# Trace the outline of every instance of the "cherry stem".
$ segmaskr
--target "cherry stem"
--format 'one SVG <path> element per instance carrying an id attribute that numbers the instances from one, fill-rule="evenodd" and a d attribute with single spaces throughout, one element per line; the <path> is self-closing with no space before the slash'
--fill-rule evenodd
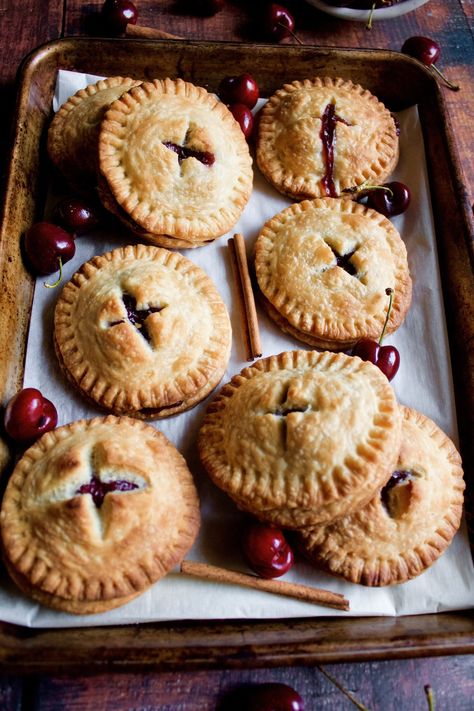
<path id="1" fill-rule="evenodd" d="M 431 67 L 437 74 L 442 80 L 449 89 L 453 91 L 459 91 L 461 86 L 451 83 L 444 75 L 436 66 L 437 65 L 432 64 Z"/>
<path id="2" fill-rule="evenodd" d="M 435 711 L 435 700 L 433 691 L 431 686 L 430 685 L 426 685 L 425 684 L 424 689 L 428 704 L 428 707 L 429 711 Z"/>
<path id="3" fill-rule="evenodd" d="M 281 22 L 277 22 L 277 26 L 279 26 L 286 30 L 300 45 L 303 45 L 303 43 L 291 29 L 282 23 Z"/>
<path id="4" fill-rule="evenodd" d="M 359 711 L 369 711 L 366 706 L 357 701 L 357 699 L 344 688 L 337 679 L 330 674 L 320 665 L 316 665 L 316 668 L 332 683 L 338 688 L 341 693 L 353 703 Z"/>
<path id="5" fill-rule="evenodd" d="M 372 22 L 374 11 L 376 7 L 376 3 L 374 2 L 371 7 L 367 23 L 366 28 L 367 30 L 371 30 L 372 28 Z"/>
<path id="6" fill-rule="evenodd" d="M 379 341 L 379 345 L 382 345 L 383 338 L 384 338 L 387 327 L 389 320 L 392 308 L 393 300 L 393 293 L 394 293 L 392 288 L 388 288 L 384 291 L 389 297 L 389 303 L 388 307 L 385 321 L 381 335 Z"/>
<path id="7" fill-rule="evenodd" d="M 388 186 L 380 185 L 370 185 L 366 180 L 358 186 L 355 186 L 351 188 L 347 188 L 342 191 L 348 193 L 365 196 L 369 193 L 377 190 L 381 190 L 388 193 L 391 198 L 393 198 L 393 191 Z"/>
<path id="8" fill-rule="evenodd" d="M 62 279 L 62 261 L 61 257 L 58 258 L 59 262 L 59 276 L 57 280 L 52 284 L 49 284 L 45 282 L 42 284 L 47 288 L 51 288 L 49 289 L 55 288 L 58 286 Z"/>

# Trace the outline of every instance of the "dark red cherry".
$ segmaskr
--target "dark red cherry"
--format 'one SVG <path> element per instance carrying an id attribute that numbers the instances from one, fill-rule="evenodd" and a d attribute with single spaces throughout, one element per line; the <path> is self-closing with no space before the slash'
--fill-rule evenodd
<path id="1" fill-rule="evenodd" d="M 235 76 L 227 76 L 220 82 L 218 94 L 222 101 L 228 105 L 237 104 L 243 104 L 251 109 L 254 107 L 259 97 L 259 88 L 254 78 L 247 73 Z"/>
<path id="2" fill-rule="evenodd" d="M 229 109 L 236 120 L 239 124 L 241 129 L 245 137 L 248 141 L 251 135 L 253 130 L 254 122 L 253 116 L 251 111 L 248 107 L 243 104 L 229 104 Z"/>
<path id="3" fill-rule="evenodd" d="M 48 222 L 43 221 L 35 224 L 25 233 L 25 251 L 29 262 L 34 273 L 38 275 L 43 275 L 50 274 L 57 271 L 60 267 L 60 259 L 62 264 L 70 260 L 75 255 L 75 245 L 73 236 L 60 227 Z"/>
<path id="4" fill-rule="evenodd" d="M 369 191 L 367 198 L 367 205 L 388 217 L 396 216 L 405 212 L 409 205 L 411 200 L 411 194 L 409 188 L 404 184 L 397 181 L 383 184 L 381 187 L 387 188 L 386 190 L 378 189 Z"/>
<path id="5" fill-rule="evenodd" d="M 390 345 L 382 346 L 377 342 L 371 339 L 363 338 L 355 345 L 352 351 L 352 355 L 360 357 L 363 360 L 373 362 L 383 372 L 389 381 L 393 379 L 399 369 L 400 361 L 400 356 L 398 351 L 394 346 Z"/>
<path id="6" fill-rule="evenodd" d="M 436 41 L 424 36 L 414 36 L 407 39 L 404 43 L 401 49 L 402 52 L 417 59 L 427 66 L 430 66 L 437 61 L 440 55 L 441 51 L 440 45 Z"/>
<path id="7" fill-rule="evenodd" d="M 99 220 L 96 212 L 94 208 L 83 200 L 71 197 L 63 199 L 57 203 L 54 209 L 52 218 L 54 222 L 75 235 L 81 235 L 97 226 Z"/>
<path id="8" fill-rule="evenodd" d="M 8 403 L 4 415 L 4 424 L 6 432 L 14 441 L 24 444 L 31 443 L 37 439 L 44 433 L 56 428 L 58 419 L 56 409 L 52 402 L 45 398 L 40 391 L 34 388 L 25 388 L 17 393 Z"/>
<path id="9" fill-rule="evenodd" d="M 251 569 L 263 578 L 274 578 L 283 575 L 292 567 L 294 560 L 293 552 L 281 531 L 269 525 L 255 521 L 248 521 L 243 531 L 242 546 L 244 555 Z"/>
<path id="10" fill-rule="evenodd" d="M 263 25 L 266 35 L 270 38 L 276 41 L 279 41 L 294 34 L 294 19 L 290 12 L 285 7 L 275 3 L 270 3 L 265 8 L 263 18 Z"/>
<path id="11" fill-rule="evenodd" d="M 129 0 L 106 0 L 102 7 L 101 15 L 102 21 L 107 30 L 112 34 L 121 34 L 125 31 L 128 24 L 137 24 L 138 12 L 134 3 Z"/>
<path id="12" fill-rule="evenodd" d="M 219 707 L 219 711 L 304 711 L 304 703 L 302 697 L 291 687 L 282 683 L 270 682 L 254 685 L 248 685 L 237 688 L 234 692 L 227 696 L 224 703 Z"/>
<path id="13" fill-rule="evenodd" d="M 402 46 L 401 51 L 404 53 L 417 59 L 430 68 L 438 75 L 448 88 L 454 91 L 458 91 L 460 87 L 450 82 L 444 75 L 435 65 L 441 53 L 440 45 L 434 40 L 430 38 L 422 36 L 414 36 L 407 39 Z"/>

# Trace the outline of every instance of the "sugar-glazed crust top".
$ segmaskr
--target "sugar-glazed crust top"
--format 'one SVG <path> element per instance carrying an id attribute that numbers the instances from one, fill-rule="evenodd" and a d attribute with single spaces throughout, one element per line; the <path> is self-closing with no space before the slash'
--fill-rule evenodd
<path id="1" fill-rule="evenodd" d="M 357 186 L 368 180 L 373 184 L 381 184 L 394 169 L 398 160 L 398 138 L 396 124 L 388 109 L 365 88 L 340 78 L 318 77 L 285 85 L 272 96 L 262 110 L 259 125 L 257 145 L 257 163 L 266 178 L 281 192 L 297 199 L 340 195 L 343 190 Z M 328 108 L 334 106 L 333 127 L 335 135 L 334 146 L 334 163 L 332 167 L 328 166 L 321 135 L 324 130 L 323 119 Z M 329 175 L 334 184 L 334 194 L 328 189 L 324 179 Z"/>
<path id="2" fill-rule="evenodd" d="M 388 478 L 399 450 L 401 418 L 392 388 L 380 370 L 371 364 L 343 354 L 292 351 L 258 361 L 231 380 L 210 405 L 199 435 L 199 449 L 202 462 L 215 483 L 223 489 L 243 508 L 262 518 L 290 528 L 333 519 L 369 500 Z"/>
<path id="3" fill-rule="evenodd" d="M 55 341 L 60 363 L 69 378 L 84 394 L 102 407 L 117 414 L 160 416 L 159 410 L 197 401 L 209 392 L 208 384 L 216 385 L 224 373 L 230 353 L 231 329 L 226 307 L 213 283 L 203 270 L 182 255 L 152 246 L 136 245 L 117 249 L 86 262 L 65 286 L 55 309 Z"/>
<path id="4" fill-rule="evenodd" d="M 100 168 L 118 205 L 142 228 L 150 233 L 167 235 L 187 241 L 213 239 L 225 233 L 237 220 L 251 193 L 253 175 L 249 150 L 241 129 L 226 106 L 202 88 L 181 80 L 164 79 L 142 84 L 124 95 L 110 107 L 102 124 L 99 145 Z"/>
<path id="5" fill-rule="evenodd" d="M 46 434 L 23 455 L 10 478 L 3 501 L 0 519 L 4 554 L 9 568 L 34 591 L 38 591 L 52 605 L 66 610 L 69 601 L 72 613 L 81 611 L 80 603 L 113 604 L 117 598 L 124 601 L 147 588 L 181 560 L 194 542 L 200 522 L 198 498 L 191 475 L 183 458 L 164 435 L 151 426 L 129 418 L 109 416 L 70 424 Z M 114 482 L 122 482 L 122 490 L 107 491 L 102 503 L 84 490 L 94 477 L 109 486 Z"/>
<path id="6" fill-rule="evenodd" d="M 301 333 L 301 338 L 317 345 L 321 341 L 345 347 L 352 345 L 362 337 L 379 339 L 388 308 L 387 287 L 394 291 L 393 305 L 387 329 L 391 333 L 402 323 L 411 302 L 412 285 L 408 266 L 406 246 L 392 223 L 378 212 L 346 199 L 319 198 L 294 204 L 276 215 L 265 224 L 257 240 L 255 265 L 258 283 L 263 295 L 287 324 L 287 329 L 295 335 Z"/>
<path id="7" fill-rule="evenodd" d="M 399 481 L 374 497 L 366 507 L 331 524 L 308 529 L 301 537 L 303 550 L 315 564 L 350 581 L 370 586 L 380 586 L 403 582 L 417 576 L 432 564 L 449 545 L 460 524 L 462 514 L 464 483 L 460 457 L 453 443 L 432 420 L 413 409 L 402 407 L 403 416 L 401 449 L 394 471 L 404 472 Z"/>

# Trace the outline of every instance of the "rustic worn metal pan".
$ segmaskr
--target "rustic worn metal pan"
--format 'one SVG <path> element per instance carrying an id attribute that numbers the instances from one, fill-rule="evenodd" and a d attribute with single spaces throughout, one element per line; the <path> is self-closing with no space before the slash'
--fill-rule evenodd
<path id="1" fill-rule="evenodd" d="M 19 239 L 27 227 L 41 215 L 50 172 L 44 149 L 45 130 L 51 115 L 51 102 L 58 68 L 104 75 L 129 75 L 145 79 L 163 76 L 180 77 L 216 91 L 225 66 L 225 74 L 238 74 L 251 56 L 252 71 L 264 95 L 269 95 L 286 81 L 316 75 L 340 76 L 364 85 L 395 111 L 418 103 L 424 135 L 453 369 L 461 445 L 468 487 L 467 516 L 472 516 L 473 465 L 472 420 L 474 409 L 474 332 L 473 296 L 474 230 L 471 210 L 456 157 L 454 140 L 440 90 L 432 74 L 415 60 L 394 52 L 333 49 L 304 46 L 274 46 L 182 41 L 114 40 L 81 38 L 60 40 L 40 47 L 24 60 L 19 76 L 16 119 L 0 237 L 1 314 L 0 402 L 4 404 L 21 385 L 33 287 L 33 281 L 23 266 Z M 302 620 L 186 622 L 119 627 L 54 630 L 33 630 L 0 623 L 0 661 L 4 673 L 115 669 L 120 670 L 263 666 L 394 658 L 474 652 L 474 612 L 468 611 L 400 618 L 319 618 Z M 13 457 L 5 442 L 0 441 L 0 471 L 5 482 Z"/>

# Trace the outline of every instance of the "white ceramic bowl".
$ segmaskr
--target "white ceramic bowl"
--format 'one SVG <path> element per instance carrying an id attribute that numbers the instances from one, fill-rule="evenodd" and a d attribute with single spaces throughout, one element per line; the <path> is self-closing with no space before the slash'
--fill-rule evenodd
<path id="1" fill-rule="evenodd" d="M 351 20 L 367 22 L 370 10 L 366 9 L 361 10 L 342 7 L 335 7 L 328 4 L 322 0 L 306 0 L 311 4 L 320 10 L 341 19 Z M 425 4 L 429 0 L 405 0 L 391 6 L 375 9 L 373 15 L 374 21 L 394 18 L 407 13 Z"/>

